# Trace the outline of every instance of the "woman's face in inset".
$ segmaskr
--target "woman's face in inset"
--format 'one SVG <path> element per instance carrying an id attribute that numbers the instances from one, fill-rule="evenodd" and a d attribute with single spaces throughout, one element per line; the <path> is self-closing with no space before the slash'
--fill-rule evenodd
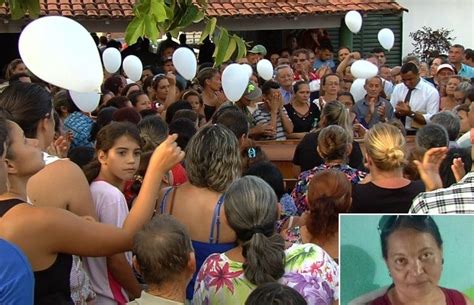
<path id="1" fill-rule="evenodd" d="M 426 295 L 438 286 L 441 275 L 442 269 L 443 252 L 438 246 L 433 236 L 429 233 L 421 232 L 414 229 L 404 228 L 395 231 L 387 238 L 387 254 L 386 263 L 394 283 L 397 293 L 407 298 L 416 298 Z"/>

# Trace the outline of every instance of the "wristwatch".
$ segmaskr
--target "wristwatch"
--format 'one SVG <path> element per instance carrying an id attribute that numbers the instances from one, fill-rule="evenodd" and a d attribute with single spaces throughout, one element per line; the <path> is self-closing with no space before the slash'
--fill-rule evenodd
<path id="1" fill-rule="evenodd" d="M 411 118 L 415 118 L 416 114 L 415 112 L 411 112 L 409 116 Z"/>

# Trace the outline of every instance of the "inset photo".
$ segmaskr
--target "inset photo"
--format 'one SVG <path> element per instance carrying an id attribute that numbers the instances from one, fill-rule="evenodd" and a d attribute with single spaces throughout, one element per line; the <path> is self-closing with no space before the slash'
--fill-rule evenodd
<path id="1" fill-rule="evenodd" d="M 459 305 L 473 305 L 474 294 L 474 216 L 454 215 L 366 215 L 344 214 L 340 216 L 340 305 L 448 304 Z"/>

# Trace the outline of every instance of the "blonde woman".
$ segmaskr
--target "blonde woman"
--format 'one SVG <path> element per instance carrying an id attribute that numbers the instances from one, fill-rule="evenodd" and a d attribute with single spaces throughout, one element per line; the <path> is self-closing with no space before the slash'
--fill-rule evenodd
<path id="1" fill-rule="evenodd" d="M 370 173 L 370 178 L 365 180 L 362 184 L 354 185 L 352 195 L 353 200 L 351 211 L 359 213 L 407 213 L 411 205 L 413 198 L 426 189 L 422 181 L 411 181 L 403 177 L 403 169 L 407 162 L 406 142 L 404 137 L 398 128 L 392 125 L 380 123 L 375 125 L 366 133 L 365 137 L 366 155 L 365 153 L 366 165 Z"/>

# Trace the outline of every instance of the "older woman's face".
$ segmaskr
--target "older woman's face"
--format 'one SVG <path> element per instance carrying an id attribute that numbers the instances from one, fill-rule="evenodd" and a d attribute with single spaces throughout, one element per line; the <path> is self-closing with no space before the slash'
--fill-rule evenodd
<path id="1" fill-rule="evenodd" d="M 387 244 L 387 254 L 386 263 L 394 283 L 397 293 L 402 295 L 406 298 L 416 298 L 427 294 L 438 286 L 442 269 L 442 251 L 431 234 L 422 232 L 412 229 L 401 229 L 395 231 L 388 237 Z"/>

